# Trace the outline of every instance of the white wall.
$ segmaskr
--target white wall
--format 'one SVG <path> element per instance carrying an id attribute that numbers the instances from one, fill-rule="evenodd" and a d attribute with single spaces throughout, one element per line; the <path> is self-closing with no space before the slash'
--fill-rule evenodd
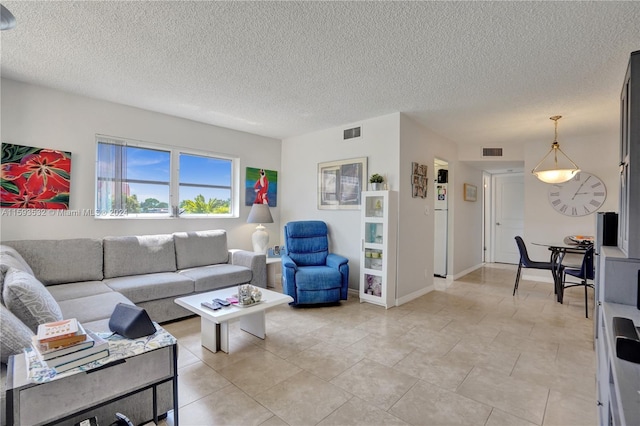
<path id="1" fill-rule="evenodd" d="M 360 228 L 360 210 L 318 210 L 317 205 L 317 163 L 361 157 L 368 157 L 368 175 L 377 173 L 385 176 L 390 189 L 398 190 L 400 183 L 398 152 L 400 117 L 399 112 L 389 115 L 286 139 L 282 143 L 282 183 L 280 187 L 283 201 L 280 216 L 282 225 L 294 220 L 322 220 L 328 224 L 330 235 L 330 250 L 348 258 L 350 267 L 349 287 L 357 290 L 359 281 L 361 241 Z M 358 125 L 362 126 L 362 137 L 343 141 L 343 130 Z M 283 239 L 283 227 L 278 231 Z"/>
<path id="2" fill-rule="evenodd" d="M 2 240 L 25 239 L 50 239 L 80 237 L 101 237 L 109 235 L 151 234 L 186 230 L 227 229 L 229 247 L 251 249 L 250 237 L 256 226 L 245 222 L 250 208 L 244 205 L 245 167 L 257 167 L 280 171 L 280 141 L 117 104 L 74 95 L 46 88 L 10 80 L 1 79 L 2 142 L 45 148 L 50 148 L 72 152 L 70 209 L 93 209 L 95 193 L 95 134 L 102 134 L 168 145 L 181 146 L 240 157 L 240 217 L 236 219 L 205 219 L 183 218 L 143 220 L 129 219 L 100 220 L 89 217 L 40 217 L 36 218 L 1 216 L 0 231 Z M 275 223 L 265 225 L 276 240 L 282 195 L 278 193 L 278 207 L 271 209 Z"/>
<path id="3" fill-rule="evenodd" d="M 448 277 L 457 277 L 480 266 L 482 262 L 482 172 L 458 161 L 459 155 L 456 143 L 422 126 L 406 116 L 402 114 L 401 129 L 401 170 L 404 174 L 402 181 L 410 182 L 410 165 L 413 160 L 429 166 L 429 176 L 433 177 L 434 158 L 438 158 L 449 162 L 448 187 L 449 226 L 448 241 Z M 418 294 L 423 290 L 425 281 L 429 290 L 433 284 L 433 268 L 434 188 L 433 179 L 430 179 L 427 199 L 412 198 L 408 184 L 401 194 L 401 217 L 400 234 L 403 253 L 399 257 L 403 263 L 398 265 L 403 286 L 399 290 L 399 297 Z M 463 202 L 463 183 L 475 184 L 478 188 L 478 202 Z"/>
<path id="4" fill-rule="evenodd" d="M 433 273 L 434 253 L 433 238 L 434 234 L 433 197 L 433 164 L 434 138 L 426 129 L 403 113 L 400 124 L 400 174 L 401 182 L 399 194 L 399 200 L 400 208 L 399 213 L 397 271 L 397 298 L 401 303 L 412 299 L 433 289 Z M 427 165 L 427 174 L 428 178 L 426 198 L 412 197 L 412 162 Z"/>
<path id="5" fill-rule="evenodd" d="M 453 234 L 449 236 L 450 244 L 453 244 L 455 256 L 453 256 L 451 268 L 453 277 L 457 278 L 481 266 L 483 262 L 482 250 L 483 214 L 483 186 L 482 171 L 468 165 L 463 162 L 457 161 L 454 166 L 453 178 L 448 187 L 454 189 L 449 201 L 455 206 L 449 210 L 453 210 L 453 227 L 450 228 Z M 464 201 L 464 183 L 475 185 L 477 189 L 477 201 Z"/>
<path id="6" fill-rule="evenodd" d="M 379 173 L 386 176 L 389 188 L 399 192 L 398 261 L 397 299 L 403 303 L 433 289 L 433 180 L 428 183 L 428 195 L 425 199 L 411 197 L 411 162 L 427 165 L 432 176 L 434 156 L 450 161 L 453 180 L 457 168 L 462 169 L 462 181 L 451 180 L 450 200 L 461 197 L 462 182 L 474 183 L 481 189 L 481 172 L 458 164 L 456 143 L 430 131 L 403 114 L 397 113 L 355 123 L 362 126 L 362 139 L 343 141 L 342 130 L 355 124 L 350 124 L 284 140 L 282 152 L 282 182 L 283 206 L 281 210 L 281 221 L 283 225 L 288 221 L 313 219 L 324 220 L 330 227 L 332 250 L 348 257 L 351 269 L 350 288 L 358 289 L 361 245 L 360 210 L 317 210 L 317 164 L 321 162 L 366 156 L 368 160 L 368 174 Z M 452 223 L 459 222 L 462 230 L 459 244 L 455 244 L 456 232 L 450 234 L 451 259 L 450 268 L 453 273 L 477 266 L 481 260 L 481 202 L 464 204 L 452 200 L 452 206 L 460 212 L 452 213 Z"/>

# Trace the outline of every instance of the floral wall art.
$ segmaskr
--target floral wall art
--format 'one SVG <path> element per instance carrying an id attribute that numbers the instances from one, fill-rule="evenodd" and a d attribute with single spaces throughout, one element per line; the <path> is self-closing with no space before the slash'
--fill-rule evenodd
<path id="1" fill-rule="evenodd" d="M 41 209 L 69 209 L 71 159 L 71 152 L 2 143 L 1 175 L 0 184 L 0 200 L 2 208 Z"/>

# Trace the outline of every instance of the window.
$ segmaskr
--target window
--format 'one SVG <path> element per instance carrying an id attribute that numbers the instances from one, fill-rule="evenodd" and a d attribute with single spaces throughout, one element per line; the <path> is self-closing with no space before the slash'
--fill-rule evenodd
<path id="1" fill-rule="evenodd" d="M 231 214 L 231 194 L 232 160 L 205 156 L 180 153 L 179 170 L 179 205 L 181 214 Z"/>
<path id="2" fill-rule="evenodd" d="M 206 153 L 185 152 L 176 148 L 156 146 L 150 144 L 99 136 L 97 140 L 96 191 L 96 217 L 104 218 L 113 217 L 166 217 L 211 215 L 231 217 L 234 209 L 232 201 L 234 190 L 233 181 L 235 161 L 231 158 L 225 158 Z"/>

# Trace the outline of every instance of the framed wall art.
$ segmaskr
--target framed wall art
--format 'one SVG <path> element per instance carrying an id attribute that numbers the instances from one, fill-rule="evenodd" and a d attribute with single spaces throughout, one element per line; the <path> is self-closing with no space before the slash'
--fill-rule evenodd
<path id="1" fill-rule="evenodd" d="M 366 187 L 367 165 L 367 157 L 358 158 L 318 163 L 318 209 L 359 209 L 361 204 L 361 193 Z"/>
<path id="2" fill-rule="evenodd" d="M 37 209 L 49 209 L 68 210 L 70 193 L 71 152 L 2 143 L 2 170 L 0 200 L 2 208 Z"/>
<path id="3" fill-rule="evenodd" d="M 412 196 L 414 198 L 425 198 L 427 195 L 427 188 L 428 184 L 427 175 L 428 168 L 427 165 L 420 164 L 416 162 L 412 162 L 411 169 L 412 175 L 411 173 Z"/>
<path id="4" fill-rule="evenodd" d="M 465 183 L 464 186 L 464 193 L 463 191 L 465 201 L 470 201 L 474 202 L 477 201 L 477 187 L 474 185 Z"/>
<path id="5" fill-rule="evenodd" d="M 278 171 L 248 167 L 246 168 L 245 189 L 245 205 L 250 206 L 253 204 L 267 204 L 271 207 L 277 207 Z"/>

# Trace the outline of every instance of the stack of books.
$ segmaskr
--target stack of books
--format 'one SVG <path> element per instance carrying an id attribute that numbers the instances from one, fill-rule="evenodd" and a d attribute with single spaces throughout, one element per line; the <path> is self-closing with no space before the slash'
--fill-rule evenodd
<path id="1" fill-rule="evenodd" d="M 85 330 L 76 318 L 59 321 L 39 325 L 37 334 L 33 338 L 32 346 L 38 357 L 51 368 L 60 373 L 85 364 L 109 356 L 109 345 L 107 341 L 89 330 Z"/>

